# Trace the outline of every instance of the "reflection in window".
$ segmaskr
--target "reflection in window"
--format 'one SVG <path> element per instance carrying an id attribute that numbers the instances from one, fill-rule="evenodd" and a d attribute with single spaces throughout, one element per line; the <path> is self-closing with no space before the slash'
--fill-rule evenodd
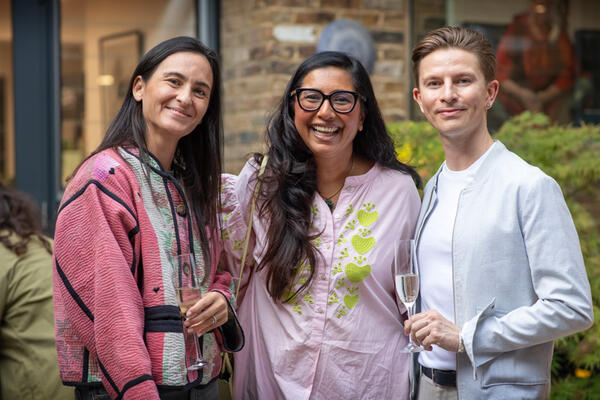
<path id="1" fill-rule="evenodd" d="M 83 158 L 96 148 L 102 139 L 107 127 L 121 105 L 130 75 L 145 50 L 168 38 L 181 35 L 195 36 L 196 17 L 194 0 L 169 1 L 165 0 L 131 0 L 127 1 L 107 0 L 102 2 L 91 0 L 61 0 L 61 104 L 62 182 L 67 178 Z"/>
<path id="2" fill-rule="evenodd" d="M 490 41 L 497 51 L 497 77 L 501 84 L 501 91 L 488 117 L 488 124 L 492 130 L 496 129 L 508 118 L 525 110 L 545 113 L 558 123 L 600 123 L 600 22 L 597 18 L 597 2 L 558 0 L 505 0 L 501 2 L 473 0 L 449 0 L 448 23 L 465 26 L 482 32 Z"/>
<path id="3" fill-rule="evenodd" d="M 533 112 L 543 112 L 556 122 L 565 123 L 570 121 L 569 101 L 574 83 L 575 62 L 573 48 L 566 29 L 566 21 L 561 21 L 558 17 L 558 11 L 552 0 L 530 0 L 527 12 L 516 15 L 508 26 L 500 41 L 497 51 L 497 77 L 501 84 L 499 99 L 509 115 L 516 115 L 526 110 Z"/>

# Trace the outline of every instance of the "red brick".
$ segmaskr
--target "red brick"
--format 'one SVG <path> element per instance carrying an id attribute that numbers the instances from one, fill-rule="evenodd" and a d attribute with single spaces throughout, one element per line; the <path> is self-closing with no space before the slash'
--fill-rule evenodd
<path id="1" fill-rule="evenodd" d="M 296 23 L 313 23 L 318 24 L 329 23 L 335 19 L 335 15 L 330 12 L 300 12 L 296 14 L 294 19 Z"/>

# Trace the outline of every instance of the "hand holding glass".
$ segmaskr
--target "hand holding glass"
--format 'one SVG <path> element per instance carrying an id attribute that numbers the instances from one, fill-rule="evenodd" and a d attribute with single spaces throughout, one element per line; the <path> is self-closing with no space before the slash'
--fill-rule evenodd
<path id="1" fill-rule="evenodd" d="M 194 305 L 202 297 L 201 288 L 205 273 L 202 268 L 197 268 L 193 254 L 183 254 L 173 258 L 171 263 L 172 267 L 172 279 L 182 319 L 185 319 L 185 315 L 188 309 Z M 202 358 L 197 337 L 195 333 L 184 333 L 186 336 L 185 344 L 186 352 L 186 363 L 189 355 L 191 358 L 186 370 L 197 370 L 209 364 Z"/>
<path id="2" fill-rule="evenodd" d="M 409 319 L 411 315 L 412 308 L 418 296 L 419 290 L 419 278 L 417 270 L 413 262 L 414 254 L 414 240 L 397 240 L 394 246 L 394 274 L 396 290 L 399 298 L 407 309 Z M 413 343 L 411 335 L 409 335 L 409 344 L 401 351 L 406 352 L 420 352 L 424 348 Z"/>

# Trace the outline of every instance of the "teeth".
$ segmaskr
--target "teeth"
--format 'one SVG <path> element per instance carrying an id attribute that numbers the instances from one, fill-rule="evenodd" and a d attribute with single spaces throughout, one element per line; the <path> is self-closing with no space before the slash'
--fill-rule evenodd
<path id="1" fill-rule="evenodd" d="M 336 133 L 339 129 L 338 127 L 326 127 L 318 126 L 320 127 L 314 126 L 311 128 L 316 132 L 320 134 L 329 135 Z"/>

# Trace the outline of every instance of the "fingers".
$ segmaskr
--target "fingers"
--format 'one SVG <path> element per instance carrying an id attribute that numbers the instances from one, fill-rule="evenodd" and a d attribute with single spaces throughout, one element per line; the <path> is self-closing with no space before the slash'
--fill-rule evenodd
<path id="1" fill-rule="evenodd" d="M 201 299 L 192 307 L 188 311 L 186 314 L 187 319 L 184 322 L 184 329 L 187 329 L 189 333 L 194 332 L 199 335 L 203 334 L 214 329 L 228 321 L 228 306 L 224 296 L 216 292 L 210 292 L 203 295 Z"/>
<path id="2" fill-rule="evenodd" d="M 422 345 L 427 350 L 431 350 L 433 344 L 450 351 L 456 351 L 458 344 L 460 328 L 456 325 L 445 318 L 438 312 L 434 310 L 429 310 L 412 317 L 410 323 L 410 330 L 405 326 L 405 333 L 410 334 L 414 343 Z"/>

